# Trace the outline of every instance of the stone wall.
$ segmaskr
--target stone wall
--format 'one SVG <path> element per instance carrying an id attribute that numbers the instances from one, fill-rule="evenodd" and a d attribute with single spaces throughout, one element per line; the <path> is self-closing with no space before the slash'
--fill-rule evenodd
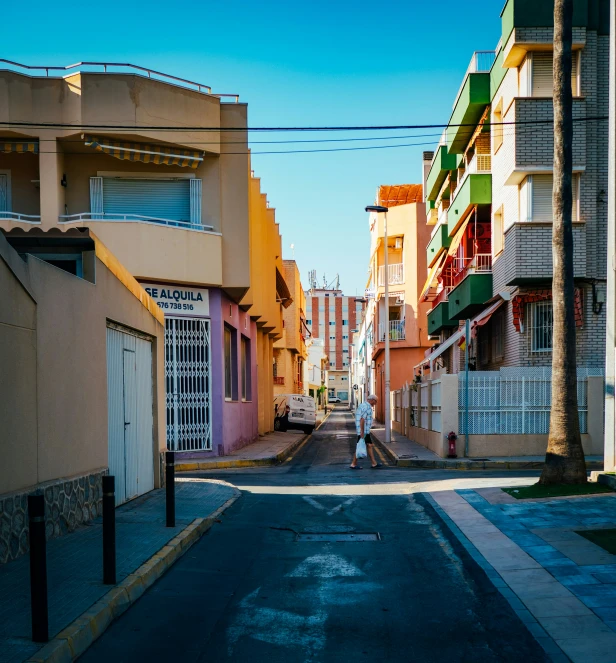
<path id="1" fill-rule="evenodd" d="M 102 504 L 102 476 L 108 472 L 104 470 L 93 474 L 60 480 L 41 485 L 34 491 L 20 492 L 0 497 L 0 563 L 5 563 L 29 552 L 29 538 L 27 497 L 34 492 L 43 493 L 45 497 L 46 538 L 50 539 L 64 535 L 93 520 L 101 514 Z"/>

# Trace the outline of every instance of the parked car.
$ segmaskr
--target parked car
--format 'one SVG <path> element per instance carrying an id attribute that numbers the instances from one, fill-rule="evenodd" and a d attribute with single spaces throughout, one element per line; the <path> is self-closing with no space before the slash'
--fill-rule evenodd
<path id="1" fill-rule="evenodd" d="M 311 433 L 314 429 L 316 425 L 316 405 L 314 399 L 306 396 L 291 394 L 283 394 L 275 397 L 274 402 L 275 415 L 274 424 L 274 430 L 284 432 L 290 429 L 302 430 L 307 433 Z"/>
<path id="2" fill-rule="evenodd" d="M 333 404 L 342 402 L 340 398 L 333 396 L 335 397 L 332 397 L 328 398 L 328 403 Z"/>

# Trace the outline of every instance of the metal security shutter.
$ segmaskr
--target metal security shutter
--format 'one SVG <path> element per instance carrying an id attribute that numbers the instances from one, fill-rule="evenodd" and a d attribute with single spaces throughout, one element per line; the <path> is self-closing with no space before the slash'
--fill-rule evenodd
<path id="1" fill-rule="evenodd" d="M 190 209 L 190 179 L 171 180 L 157 179 L 137 179 L 103 178 L 103 204 L 105 215 L 111 215 L 116 214 L 121 215 L 128 214 L 159 219 L 190 223 L 191 218 Z"/>
<path id="2" fill-rule="evenodd" d="M 553 97 L 553 52 L 534 52 L 532 55 L 532 96 L 537 97 Z M 579 52 L 572 53 L 572 72 L 571 79 L 573 96 L 578 96 L 578 80 Z"/>
<path id="3" fill-rule="evenodd" d="M 553 180 L 552 175 L 532 175 L 532 221 L 544 221 L 551 222 L 553 219 L 552 200 Z"/>
<path id="4" fill-rule="evenodd" d="M 553 222 L 553 209 L 552 205 L 553 189 L 553 175 L 533 175 L 531 180 L 532 196 L 532 221 L 542 221 Z M 578 219 L 579 175 L 573 175 L 572 182 L 572 221 L 576 223 Z"/>

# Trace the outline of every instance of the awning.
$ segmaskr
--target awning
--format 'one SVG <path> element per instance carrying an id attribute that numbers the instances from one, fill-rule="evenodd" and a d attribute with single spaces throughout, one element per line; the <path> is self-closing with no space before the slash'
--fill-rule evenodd
<path id="1" fill-rule="evenodd" d="M 455 255 L 462 240 L 465 231 L 470 219 L 470 215 L 463 223 L 454 236 L 452 240 L 449 248 L 447 254 L 449 256 Z"/>
<path id="2" fill-rule="evenodd" d="M 429 272 L 428 277 L 421 292 L 419 299 L 420 302 L 423 301 L 424 297 L 428 292 L 432 285 L 437 274 L 439 270 L 442 266 L 448 254 L 442 253 L 432 267 Z"/>
<path id="3" fill-rule="evenodd" d="M 34 141 L 9 141 L 5 139 L 0 139 L 0 153 L 28 153 L 39 154 L 39 144 L 38 140 Z"/>
<path id="4" fill-rule="evenodd" d="M 283 276 L 276 267 L 276 288 L 277 296 L 284 308 L 288 308 L 293 302 L 291 295 L 285 280 Z"/>
<path id="5" fill-rule="evenodd" d="M 513 324 L 517 332 L 520 332 L 524 321 L 524 312 L 526 304 L 535 302 L 552 300 L 552 289 L 536 289 L 517 294 L 513 297 L 512 302 Z M 574 305 L 575 327 L 583 327 L 583 299 L 581 289 L 576 287 L 574 291 Z"/>
<path id="6" fill-rule="evenodd" d="M 177 165 L 183 167 L 197 168 L 203 160 L 203 152 L 184 149 L 177 147 L 168 147 L 138 143 L 122 142 L 82 134 L 86 146 L 107 154 L 121 160 L 127 160 L 135 162 L 152 163 L 159 165 Z"/>
<path id="7" fill-rule="evenodd" d="M 418 368 L 425 364 L 433 361 L 455 343 L 461 341 L 465 336 L 465 326 L 453 334 L 445 341 L 441 344 L 421 362 L 413 368 Z M 487 323 L 493 313 L 503 304 L 505 300 L 501 299 L 493 303 L 470 321 L 471 333 L 473 337 L 473 330 L 476 330 L 477 326 L 481 326 Z"/>

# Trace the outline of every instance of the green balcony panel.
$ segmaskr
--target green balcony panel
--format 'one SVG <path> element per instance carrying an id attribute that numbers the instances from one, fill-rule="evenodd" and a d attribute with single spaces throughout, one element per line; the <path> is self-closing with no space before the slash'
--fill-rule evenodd
<path id="1" fill-rule="evenodd" d="M 501 13 L 502 25 L 502 44 L 506 44 L 514 28 L 543 27 L 548 28 L 553 27 L 554 0 L 508 0 Z M 609 34 L 609 0 L 573 0 L 573 27 L 585 27 L 591 30 L 598 30 L 599 34 Z"/>
<path id="2" fill-rule="evenodd" d="M 445 301 L 440 303 L 433 309 L 429 312 L 427 317 L 428 321 L 428 331 L 429 335 L 434 335 L 438 334 L 443 330 L 447 328 L 454 328 L 458 326 L 458 319 L 451 319 L 449 316 L 449 303 Z"/>
<path id="3" fill-rule="evenodd" d="M 448 226 L 443 223 L 437 230 L 427 247 L 427 260 L 429 267 L 432 267 L 442 252 L 448 248 L 451 242 L 451 239 L 448 234 Z"/>
<path id="4" fill-rule="evenodd" d="M 426 212 L 426 216 L 430 215 L 430 211 L 436 207 L 436 203 L 435 200 L 433 200 L 427 199 L 425 205 Z"/>
<path id="5" fill-rule="evenodd" d="M 435 200 L 449 171 L 453 170 L 457 167 L 455 155 L 449 153 L 446 145 L 440 145 L 434 159 L 426 181 L 426 186 L 427 198 Z"/>
<path id="6" fill-rule="evenodd" d="M 452 114 L 447 132 L 448 136 L 448 154 L 459 154 L 463 153 L 472 134 L 473 127 L 468 125 L 477 125 L 486 107 L 490 102 L 490 74 L 486 72 L 468 74 L 461 91 Z M 456 125 L 467 125 L 465 126 L 454 126 Z"/>
<path id="7" fill-rule="evenodd" d="M 453 236 L 471 208 L 476 205 L 491 204 L 492 198 L 492 178 L 491 174 L 482 173 L 484 174 L 472 174 L 468 175 L 462 185 L 457 188 L 455 192 L 455 196 L 451 202 L 448 211 L 448 225 L 449 235 Z"/>
<path id="8" fill-rule="evenodd" d="M 492 273 L 481 273 L 479 274 L 468 274 L 460 284 L 449 293 L 448 303 L 449 305 L 449 316 L 453 319 L 466 319 L 480 313 L 485 307 L 485 303 L 492 298 Z"/>

